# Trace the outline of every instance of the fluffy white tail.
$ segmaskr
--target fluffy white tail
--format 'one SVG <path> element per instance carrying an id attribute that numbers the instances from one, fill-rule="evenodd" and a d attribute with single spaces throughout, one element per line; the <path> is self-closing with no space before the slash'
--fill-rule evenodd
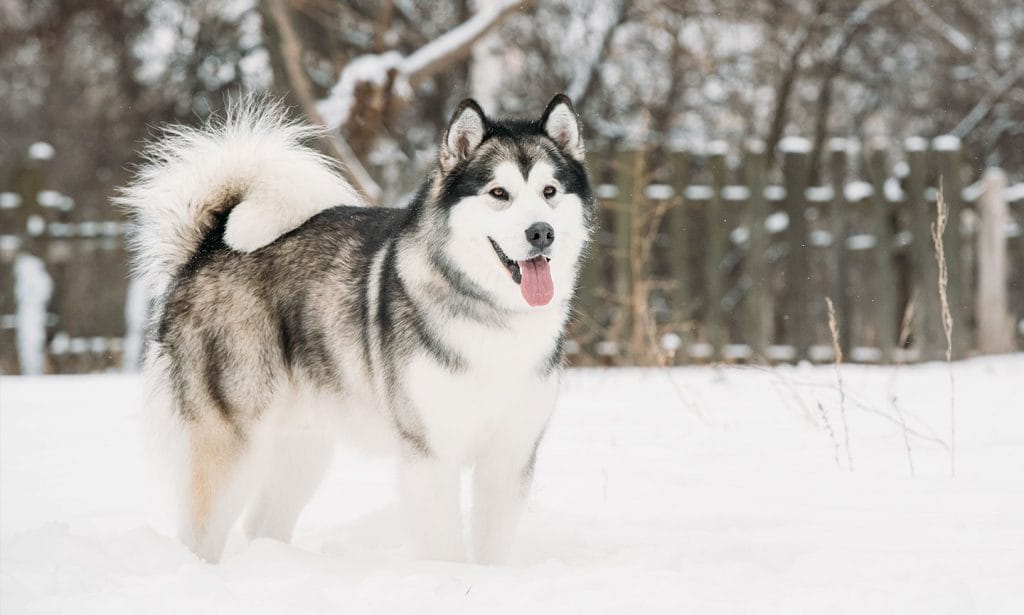
<path id="1" fill-rule="evenodd" d="M 137 271 L 145 281 L 153 297 L 162 295 L 173 276 L 190 258 L 214 224 L 217 215 L 229 210 L 223 241 L 231 248 L 243 252 L 255 251 L 297 227 L 321 210 L 340 205 L 361 205 L 357 192 L 339 174 L 336 164 L 304 144 L 321 133 L 317 128 L 288 118 L 284 106 L 261 97 L 247 97 L 229 104 L 225 119 L 213 119 L 200 129 L 174 125 L 163 130 L 161 137 L 144 150 L 146 160 L 130 184 L 122 189 L 114 202 L 129 209 L 137 226 L 132 238 Z"/>

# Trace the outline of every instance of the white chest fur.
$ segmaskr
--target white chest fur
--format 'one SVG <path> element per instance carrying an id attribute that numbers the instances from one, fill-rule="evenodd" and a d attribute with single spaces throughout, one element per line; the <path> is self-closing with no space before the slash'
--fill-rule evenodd
<path id="1" fill-rule="evenodd" d="M 460 321 L 446 327 L 446 343 L 465 360 L 465 369 L 454 373 L 425 355 L 417 355 L 407 366 L 405 388 L 421 419 L 432 450 L 440 456 L 464 463 L 480 454 L 482 447 L 531 445 L 543 429 L 553 409 L 557 387 L 557 372 L 546 373 L 545 364 L 555 348 L 561 318 L 555 309 L 514 316 L 508 328 L 496 329 L 476 322 Z"/>

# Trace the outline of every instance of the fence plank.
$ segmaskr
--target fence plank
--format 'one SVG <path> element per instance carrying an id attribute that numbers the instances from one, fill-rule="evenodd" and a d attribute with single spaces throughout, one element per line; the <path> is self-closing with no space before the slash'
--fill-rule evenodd
<path id="1" fill-rule="evenodd" d="M 1013 320 L 1009 313 L 1008 294 L 1008 260 L 1006 236 L 1009 214 L 1005 197 L 1005 191 L 1008 183 L 1006 174 L 998 168 L 988 168 L 983 177 L 983 191 L 979 200 L 980 230 L 977 237 L 978 271 L 978 287 L 976 312 L 978 316 L 978 348 L 983 353 L 1003 353 L 1013 351 Z"/>
<path id="2" fill-rule="evenodd" d="M 912 253 L 912 274 L 914 282 L 915 344 L 919 349 L 921 358 L 925 360 L 935 360 L 943 358 L 945 345 L 940 315 L 936 260 L 929 226 L 934 218 L 932 209 L 925 197 L 927 162 L 926 142 L 918 138 L 909 138 L 905 145 L 909 172 L 906 191 L 908 207 L 911 213 Z"/>
<path id="3" fill-rule="evenodd" d="M 812 342 L 813 328 L 809 320 L 808 302 L 810 301 L 808 228 L 805 212 L 805 195 L 808 179 L 809 144 L 801 139 L 788 138 L 782 141 L 783 171 L 786 192 L 784 209 L 788 216 L 788 225 L 785 233 L 787 248 L 785 275 L 786 287 L 786 310 L 785 315 L 787 338 L 794 348 L 798 359 L 806 359 Z"/>
<path id="4" fill-rule="evenodd" d="M 670 242 L 668 259 L 670 278 L 674 284 L 669 295 L 671 299 L 672 321 L 681 340 L 681 345 L 672 358 L 677 365 L 687 362 L 688 354 L 685 350 L 692 341 L 692 336 L 688 334 L 691 328 L 682 326 L 691 319 L 694 294 L 694 287 L 689 264 L 689 251 L 692 232 L 689 226 L 688 213 L 688 205 L 685 194 L 685 189 L 689 182 L 690 176 L 689 170 L 690 156 L 688 151 L 673 151 L 668 154 L 669 181 L 674 191 L 674 199 L 670 210 L 667 215 Z"/>
<path id="5" fill-rule="evenodd" d="M 893 362 L 897 332 L 896 328 L 899 317 L 896 305 L 895 292 L 896 292 L 892 246 L 893 240 L 890 205 L 885 196 L 885 183 L 887 176 L 886 152 L 887 143 L 875 143 L 869 150 L 867 164 L 867 173 L 873 188 L 871 207 L 874 234 L 876 242 L 873 248 L 871 298 L 874 307 L 872 318 L 874 322 L 875 340 L 885 362 Z"/>
<path id="6" fill-rule="evenodd" d="M 849 355 L 851 348 L 852 322 L 852 312 L 850 268 L 846 240 L 849 235 L 849 204 L 846 200 L 845 193 L 848 160 L 847 154 L 848 142 L 842 138 L 830 142 L 829 163 L 833 191 L 832 209 L 833 257 L 836 270 L 834 296 L 840 348 L 844 354 Z"/>
<path id="7" fill-rule="evenodd" d="M 747 226 L 750 232 L 748 251 L 744 266 L 746 274 L 751 281 L 746 302 L 746 324 L 742 329 L 747 336 L 754 358 L 759 361 L 765 361 L 768 346 L 771 342 L 771 333 L 773 317 L 773 308 L 767 275 L 766 258 L 768 239 L 766 224 L 768 210 L 764 192 L 766 155 L 764 143 L 755 141 L 747 142 L 745 162 L 745 180 L 750 192 L 747 216 Z"/>
<path id="8" fill-rule="evenodd" d="M 635 175 L 635 167 L 637 152 L 629 150 L 617 152 L 615 156 L 614 176 L 618 194 L 615 206 L 614 229 L 615 237 L 613 279 L 612 288 L 614 293 L 613 300 L 617 305 L 616 311 L 620 319 L 620 336 L 623 341 L 629 338 L 629 333 L 632 329 L 630 300 L 632 291 L 631 268 L 633 205 L 637 183 Z"/>
<path id="9" fill-rule="evenodd" d="M 589 345 L 606 325 L 605 312 L 605 302 L 601 297 L 601 290 L 607 287 L 604 279 L 605 251 L 600 243 L 604 231 L 601 227 L 600 203 L 597 202 L 594 221 L 595 227 L 590 247 L 582 266 L 578 284 L 576 306 L 576 316 L 573 333 L 578 343 L 583 339 Z M 587 152 L 587 165 L 595 190 L 601 178 L 600 171 L 602 157 L 601 152 Z M 580 351 L 586 354 L 589 349 L 581 347 Z"/>
<path id="10" fill-rule="evenodd" d="M 706 299 L 705 324 L 708 342 L 712 347 L 714 360 L 721 360 L 726 340 L 726 331 L 723 320 L 722 302 L 724 285 L 722 263 L 727 230 L 721 192 L 725 184 L 725 149 L 716 148 L 707 156 L 711 175 L 711 195 L 705 207 L 706 235 L 706 243 L 705 277 Z"/>

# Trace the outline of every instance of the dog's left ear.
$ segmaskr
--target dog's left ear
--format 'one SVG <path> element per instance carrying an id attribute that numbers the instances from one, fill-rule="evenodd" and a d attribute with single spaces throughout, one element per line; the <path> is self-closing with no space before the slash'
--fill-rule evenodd
<path id="1" fill-rule="evenodd" d="M 457 107 L 443 138 L 439 156 L 441 165 L 445 172 L 449 171 L 459 162 L 468 158 L 484 139 L 486 122 L 484 112 L 476 101 L 472 99 L 465 99 Z"/>
<path id="2" fill-rule="evenodd" d="M 541 123 L 546 133 L 562 151 L 579 162 L 584 162 L 585 150 L 582 139 L 582 126 L 569 98 L 564 94 L 559 93 L 555 96 L 548 105 L 541 119 Z"/>

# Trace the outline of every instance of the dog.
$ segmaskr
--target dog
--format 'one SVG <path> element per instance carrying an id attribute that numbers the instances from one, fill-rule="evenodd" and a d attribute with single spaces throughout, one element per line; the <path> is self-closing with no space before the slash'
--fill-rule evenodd
<path id="1" fill-rule="evenodd" d="M 490 563 L 505 562 L 531 485 L 539 445 L 554 408 L 566 327 L 581 263 L 595 224 L 595 204 L 585 164 L 581 124 L 569 98 L 558 94 L 536 120 L 491 118 L 470 98 L 458 105 L 442 138 L 436 164 L 405 208 L 366 207 L 331 162 L 308 145 L 318 131 L 288 118 L 281 104 L 250 98 L 229 105 L 225 117 L 201 128 L 171 127 L 145 151 L 146 160 L 115 200 L 131 212 L 135 265 L 154 302 L 144 370 L 148 404 L 171 421 L 180 440 L 180 532 L 183 542 L 205 561 L 217 562 L 234 523 L 243 515 L 246 536 L 290 541 L 298 516 L 324 476 L 336 442 L 392 452 L 396 458 L 398 488 L 414 550 L 421 558 Z M 464 543 L 459 474 L 472 468 L 469 548 Z"/>

